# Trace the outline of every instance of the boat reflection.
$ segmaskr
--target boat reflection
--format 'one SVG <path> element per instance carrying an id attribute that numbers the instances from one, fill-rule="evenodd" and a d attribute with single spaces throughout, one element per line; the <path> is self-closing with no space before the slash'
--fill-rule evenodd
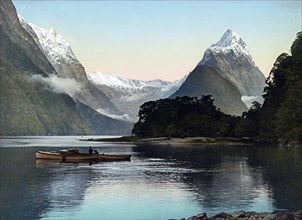
<path id="1" fill-rule="evenodd" d="M 35 156 L 36 154 L 36 159 L 49 160 L 61 161 L 66 162 L 82 162 L 87 161 L 91 162 L 96 161 L 121 161 L 130 160 L 131 156 L 131 155 L 126 154 L 128 155 L 122 154 L 123 155 L 111 154 L 106 154 L 104 153 L 100 154 L 95 150 L 96 153 L 92 154 L 92 150 L 90 147 L 91 152 L 87 153 L 81 153 L 80 154 L 79 149 L 73 148 L 69 148 L 71 149 L 67 149 L 56 151 L 36 151 Z"/>
<path id="2" fill-rule="evenodd" d="M 70 161 L 54 160 L 37 159 L 36 160 L 36 165 L 47 165 L 64 164 L 86 164 L 90 165 L 102 163 L 102 161 L 93 160 L 91 161 Z"/>

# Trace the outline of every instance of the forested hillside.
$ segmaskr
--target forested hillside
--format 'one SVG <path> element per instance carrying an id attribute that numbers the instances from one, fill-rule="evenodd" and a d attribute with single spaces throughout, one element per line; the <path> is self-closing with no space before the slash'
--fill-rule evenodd
<path id="1" fill-rule="evenodd" d="M 255 103 L 253 108 L 246 113 L 244 113 L 242 117 L 243 119 L 240 125 L 240 135 L 258 136 L 274 138 L 278 138 L 284 140 L 302 140 L 302 32 L 299 32 L 296 39 L 291 46 L 291 55 L 284 53 L 279 56 L 274 64 L 274 65 L 266 82 L 267 86 L 264 91 L 264 102 L 262 106 L 258 103 Z"/>

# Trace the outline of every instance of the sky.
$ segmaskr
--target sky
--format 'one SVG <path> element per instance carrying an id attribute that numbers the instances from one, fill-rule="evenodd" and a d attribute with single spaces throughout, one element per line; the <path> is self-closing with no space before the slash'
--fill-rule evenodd
<path id="1" fill-rule="evenodd" d="M 56 1 L 12 0 L 18 13 L 22 15 L 27 21 L 44 28 L 52 27 L 61 34 L 70 45 L 77 58 L 88 71 L 119 74 L 130 79 L 148 80 L 159 79 L 174 81 L 180 79 L 194 69 L 208 47 L 217 42 L 229 28 L 241 36 L 247 45 L 255 63 L 267 77 L 278 55 L 284 52 L 289 53 L 290 47 L 296 36 L 296 33 L 302 30 L 302 9 L 301 0 L 289 1 L 285 0 L 273 1 L 269 0 L 251 1 L 208 1 L 204 0 L 198 1 L 149 1 L 145 0 L 139 1 L 77 1 L 67 0 Z"/>

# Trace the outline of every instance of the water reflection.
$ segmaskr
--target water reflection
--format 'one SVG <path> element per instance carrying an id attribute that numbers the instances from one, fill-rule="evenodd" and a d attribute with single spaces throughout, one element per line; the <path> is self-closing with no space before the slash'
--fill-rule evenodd
<path id="1" fill-rule="evenodd" d="M 29 149 L 22 151 L 22 157 L 18 156 L 21 152 L 18 148 L 14 148 L 8 149 L 0 148 L 1 162 L 1 188 L 1 219 L 37 219 L 42 212 L 47 208 L 50 202 L 49 195 L 47 188 L 43 190 L 43 185 L 48 184 L 47 175 L 47 170 L 36 169 L 34 158 L 32 156 L 32 149 Z M 47 181 L 43 181 L 44 178 Z"/>
<path id="2" fill-rule="evenodd" d="M 287 151 L 283 148 L 240 146 L 142 146 L 101 144 L 95 147 L 99 152 L 128 153 L 133 155 L 131 161 L 99 163 L 95 164 L 81 163 L 75 164 L 57 163 L 43 163 L 34 160 L 35 147 L 18 148 L 12 147 L 0 148 L 1 158 L 1 219 L 80 219 L 84 218 L 99 219 L 163 219 L 188 217 L 200 212 L 206 212 L 212 214 L 223 211 L 247 210 L 264 211 L 271 211 L 277 208 L 282 208 L 294 210 L 301 209 L 302 161 L 301 150 L 293 151 Z M 44 150 L 55 149 L 47 146 Z M 82 151 L 88 150 L 83 146 Z"/>
<path id="3" fill-rule="evenodd" d="M 216 213 L 222 211 L 249 210 L 268 211 L 273 209 L 271 194 L 270 190 L 267 185 L 263 180 L 263 169 L 250 167 L 248 164 L 248 158 L 246 153 L 246 149 L 222 146 L 199 146 L 194 145 L 190 146 L 142 146 L 141 150 L 145 156 L 165 158 L 169 160 L 175 159 L 178 161 L 177 166 L 191 168 L 194 172 L 178 172 L 179 176 L 179 180 L 187 184 L 187 186 L 194 194 L 201 207 L 209 213 Z"/>
<path id="4" fill-rule="evenodd" d="M 264 181 L 268 186 L 271 190 L 271 193 L 273 197 L 273 205 L 281 209 L 286 209 L 294 211 L 302 208 L 302 150 L 297 148 L 289 149 L 281 147 L 273 148 L 266 147 L 268 148 L 258 148 L 255 150 L 248 150 L 248 162 L 249 166 L 254 167 L 263 167 L 264 173 L 263 177 Z"/>

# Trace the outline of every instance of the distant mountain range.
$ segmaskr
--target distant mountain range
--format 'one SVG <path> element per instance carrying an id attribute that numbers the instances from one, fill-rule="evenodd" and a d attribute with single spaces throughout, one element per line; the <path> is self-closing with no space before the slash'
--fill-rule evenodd
<path id="1" fill-rule="evenodd" d="M 186 78 L 186 75 L 183 79 L 173 82 L 174 83 L 161 80 L 153 80 L 149 81 L 133 80 L 127 79 L 121 75 L 113 74 L 106 74 L 99 72 L 88 72 L 87 75 L 89 80 L 101 91 L 108 96 L 113 103 L 122 111 L 126 113 L 129 120 L 133 121 L 137 121 L 137 117 L 140 105 L 148 101 L 161 99 L 168 97 L 176 91 L 177 91 Z"/>
<path id="2" fill-rule="evenodd" d="M 106 116 L 112 119 L 122 122 L 136 122 L 138 111 L 140 105 L 147 101 L 168 97 L 179 88 L 181 81 L 177 81 L 173 83 L 160 80 L 147 81 L 131 80 L 125 78 L 117 75 L 107 74 L 103 74 L 99 72 L 91 73 L 86 74 L 84 68 L 74 55 L 69 45 L 60 34 L 56 32 L 53 28 L 45 29 L 27 22 L 20 16 L 18 16 L 22 25 L 32 36 L 43 52 L 54 67 L 60 77 L 76 80 L 78 85 L 70 85 L 82 88 L 72 95 L 77 101 L 98 112 L 102 118 Z M 100 127 L 92 124 L 94 122 L 98 122 L 98 120 L 90 120 L 85 113 L 82 112 L 82 108 L 78 108 L 85 120 L 87 120 L 92 127 Z M 131 130 L 127 125 L 128 129 L 127 134 Z M 65 82 L 65 87 L 68 86 Z M 95 116 L 99 114 L 92 114 Z"/>
<path id="3" fill-rule="evenodd" d="M 215 103 L 223 112 L 239 115 L 247 109 L 242 100 L 249 106 L 254 99 L 260 100 L 265 80 L 264 76 L 254 64 L 246 45 L 239 35 L 229 30 L 223 35 L 220 41 L 207 49 L 202 60 L 190 74 L 173 83 L 160 80 L 144 81 L 127 79 L 117 74 L 106 74 L 98 72 L 86 72 L 84 68 L 74 55 L 70 46 L 59 33 L 52 28 L 46 29 L 27 22 L 22 17 L 18 16 L 11 0 L 0 2 L 0 25 L 1 42 L 0 57 L 1 67 L 0 71 L 1 81 L 1 135 L 39 135 L 100 134 L 130 134 L 133 124 L 137 119 L 138 110 L 140 105 L 147 101 L 179 96 L 198 96 L 211 94 L 215 98 Z"/>

